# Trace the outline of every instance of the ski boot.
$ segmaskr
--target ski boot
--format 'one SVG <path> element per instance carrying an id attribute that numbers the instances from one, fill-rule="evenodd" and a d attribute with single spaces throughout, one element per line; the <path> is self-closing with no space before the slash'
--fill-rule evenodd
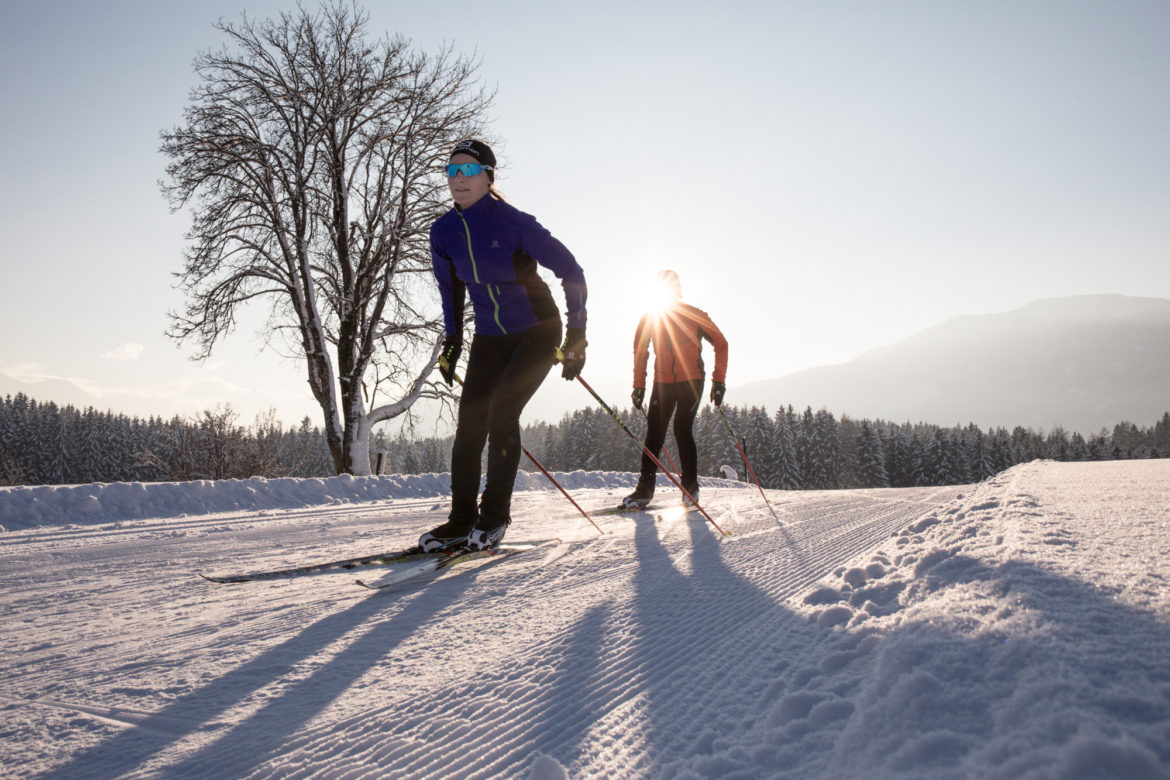
<path id="1" fill-rule="evenodd" d="M 623 499 L 619 507 L 626 511 L 636 511 L 646 507 L 651 503 L 654 493 L 654 488 L 652 484 L 648 486 L 640 482 L 633 493 Z"/>
<path id="2" fill-rule="evenodd" d="M 466 544 L 469 549 L 476 550 L 484 550 L 497 547 L 503 539 L 510 522 L 510 517 L 505 517 L 501 520 L 485 514 L 481 511 L 475 527 L 471 532 Z"/>
<path id="3" fill-rule="evenodd" d="M 419 539 L 419 547 L 425 552 L 450 552 L 462 549 L 467 546 L 469 535 L 473 529 L 466 524 L 449 520 L 446 523 L 422 535 Z"/>

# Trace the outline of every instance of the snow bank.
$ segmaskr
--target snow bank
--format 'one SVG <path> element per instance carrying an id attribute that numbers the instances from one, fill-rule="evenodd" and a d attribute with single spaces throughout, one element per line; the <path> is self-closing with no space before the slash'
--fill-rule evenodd
<path id="1" fill-rule="evenodd" d="M 885 544 L 840 567 L 798 598 L 792 608 L 815 632 L 814 644 L 772 682 L 761 718 L 741 737 L 716 742 L 713 751 L 728 775 L 760 776 L 791 771 L 795 777 L 1083 777 L 1170 778 L 1170 683 L 1165 616 L 1169 599 L 1162 574 L 1170 474 L 1165 461 L 1143 461 L 1107 467 L 1035 462 L 1002 473 L 903 529 Z M 1120 479 L 1137 471 L 1149 477 L 1136 489 Z M 1133 552 L 1149 549 L 1146 561 Z"/>
<path id="2" fill-rule="evenodd" d="M 150 483 L 97 483 L 63 486 L 0 487 L 0 531 L 69 524 L 82 525 L 104 524 L 132 519 L 159 518 L 236 511 L 253 511 L 445 496 L 450 493 L 450 474 L 430 474 L 296 479 L 292 478 Z M 626 488 L 636 483 L 636 475 L 624 472 L 573 472 L 552 474 L 565 489 Z M 517 491 L 556 490 L 544 474 L 520 471 L 514 484 Z M 743 486 L 740 482 L 703 478 L 700 483 L 705 486 Z M 671 483 L 660 474 L 659 485 L 665 488 Z"/>

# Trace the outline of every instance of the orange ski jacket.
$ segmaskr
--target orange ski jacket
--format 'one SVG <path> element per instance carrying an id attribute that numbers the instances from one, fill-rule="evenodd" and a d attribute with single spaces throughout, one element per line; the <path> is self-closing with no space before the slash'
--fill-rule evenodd
<path id="1" fill-rule="evenodd" d="M 640 320 L 634 337 L 634 388 L 645 388 L 650 344 L 655 352 L 654 383 L 676 383 L 703 379 L 705 375 L 701 340 L 705 339 L 713 345 L 715 352 L 715 364 L 712 376 L 713 381 L 725 381 L 729 343 L 707 313 L 680 300 L 673 303 L 661 313 L 646 313 Z"/>

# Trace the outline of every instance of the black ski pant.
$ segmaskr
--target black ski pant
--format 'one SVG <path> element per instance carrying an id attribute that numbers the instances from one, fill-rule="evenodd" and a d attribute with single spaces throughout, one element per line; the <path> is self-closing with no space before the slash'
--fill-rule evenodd
<path id="1" fill-rule="evenodd" d="M 485 515 L 497 520 L 510 519 L 510 502 L 521 453 L 520 416 L 525 406 L 535 393 L 554 364 L 555 349 L 561 338 L 560 321 L 512 335 L 475 335 L 470 350 L 458 413 L 451 465 L 452 497 L 451 522 L 471 528 L 478 514 L 476 502 L 481 476 L 481 460 L 485 442 L 488 446 L 486 481 L 480 507 Z"/>
<path id="2" fill-rule="evenodd" d="M 667 426 L 673 414 L 674 419 L 673 428 L 678 449 L 681 484 L 689 491 L 697 485 L 697 450 L 693 433 L 694 423 L 701 400 L 705 380 L 701 378 L 695 381 L 672 383 L 653 383 L 647 414 L 648 426 L 645 447 L 658 458 L 666 438 Z M 658 467 L 647 453 L 643 452 L 638 492 L 652 494 Z"/>

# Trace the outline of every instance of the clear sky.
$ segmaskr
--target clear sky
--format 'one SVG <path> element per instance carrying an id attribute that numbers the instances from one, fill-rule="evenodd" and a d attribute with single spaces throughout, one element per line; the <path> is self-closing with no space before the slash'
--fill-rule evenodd
<path id="1" fill-rule="evenodd" d="M 1052 0 L 765 2 L 381 2 L 369 5 L 372 30 L 400 33 L 431 53 L 445 42 L 481 60 L 480 76 L 497 91 L 493 130 L 499 138 L 500 184 L 515 206 L 532 213 L 577 255 L 591 286 L 587 377 L 627 378 L 641 292 L 661 267 L 679 271 L 686 299 L 708 311 L 730 339 L 729 403 L 736 385 L 849 359 L 956 316 L 1006 311 L 1040 298 L 1105 292 L 1170 298 L 1170 4 L 1164 0 Z M 64 2 L 60 0 L 6 0 L 0 35 L 0 150 L 1 373 L 24 382 L 62 378 L 87 390 L 98 407 L 131 414 L 190 414 L 230 401 L 246 421 L 271 406 L 284 421 L 320 420 L 300 363 L 261 350 L 258 312 L 202 366 L 164 336 L 167 312 L 182 305 L 171 274 L 180 269 L 187 217 L 170 213 L 157 185 L 164 167 L 158 132 L 179 123 L 194 78 L 192 57 L 225 41 L 211 23 L 296 9 L 293 2 L 234 0 Z"/>

